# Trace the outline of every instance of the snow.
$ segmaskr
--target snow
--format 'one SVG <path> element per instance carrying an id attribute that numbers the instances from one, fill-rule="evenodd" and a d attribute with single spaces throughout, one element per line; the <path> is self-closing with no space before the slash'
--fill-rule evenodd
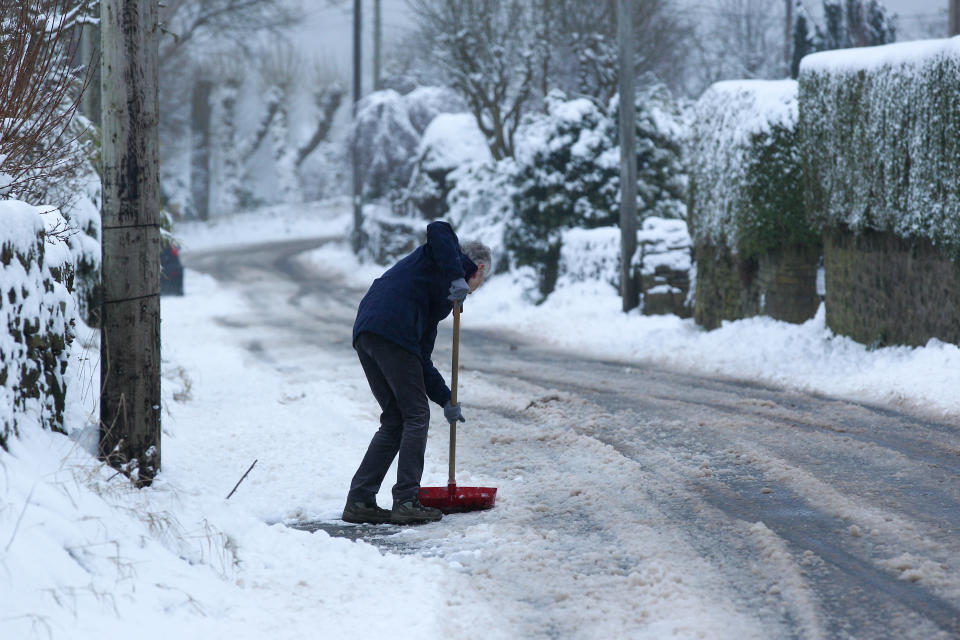
<path id="1" fill-rule="evenodd" d="M 472 322 L 481 327 L 507 329 L 520 332 L 573 352 L 625 361 L 647 362 L 699 373 L 765 382 L 803 391 L 914 408 L 944 415 L 960 416 L 960 397 L 953 391 L 960 386 L 960 347 L 933 339 L 924 347 L 890 347 L 872 350 L 848 338 L 835 335 L 825 326 L 825 311 L 822 304 L 815 317 L 800 326 L 761 317 L 729 322 L 713 332 L 703 331 L 689 319 L 682 320 L 674 316 L 643 316 L 635 312 L 619 313 L 621 302 L 610 286 L 587 283 L 560 289 L 541 306 L 531 306 L 515 293 L 509 278 L 495 279 L 484 286 L 489 289 L 470 306 L 479 310 Z"/>
<path id="2" fill-rule="evenodd" d="M 800 68 L 801 73 L 812 72 L 839 72 L 872 71 L 887 66 L 915 66 L 929 63 L 931 59 L 939 57 L 960 58 L 960 35 L 953 38 L 911 41 L 872 47 L 853 48 L 820 52 L 803 57 Z"/>
<path id="3" fill-rule="evenodd" d="M 432 119 L 424 132 L 419 144 L 417 157 L 422 159 L 422 165 L 425 171 L 440 170 L 447 170 L 461 166 L 467 163 L 484 163 L 493 161 L 489 147 L 472 114 L 466 113 L 441 113 Z"/>
<path id="4" fill-rule="evenodd" d="M 797 82 L 789 79 L 776 81 L 760 80 L 738 80 L 717 82 L 707 89 L 698 101 L 697 111 L 710 110 L 714 117 L 724 118 L 722 126 L 718 127 L 721 134 L 727 136 L 726 145 L 748 145 L 753 134 L 768 132 L 773 126 L 779 125 L 792 130 L 798 120 Z"/>
<path id="5" fill-rule="evenodd" d="M 294 206 L 282 205 L 270 206 L 221 219 L 215 219 L 208 222 L 182 222 L 177 224 L 174 234 L 184 250 L 200 251 L 249 244 L 284 240 L 296 237 L 318 237 L 342 235 L 352 223 L 352 216 L 349 212 L 349 198 L 344 197 Z"/>
<path id="6" fill-rule="evenodd" d="M 35 243 L 37 234 L 43 227 L 43 221 L 37 214 L 45 210 L 33 206 L 20 201 L 12 200 L 0 200 L 0 237 L 3 245 L 7 245 L 20 252 L 28 252 Z"/>
<path id="7" fill-rule="evenodd" d="M 686 221 L 652 216 L 645 218 L 638 233 L 638 246 L 643 256 L 641 273 L 645 275 L 653 274 L 658 267 L 666 267 L 672 270 L 681 271 L 687 271 L 691 268 L 690 248 L 692 244 Z M 648 293 L 655 293 L 659 292 L 652 289 Z"/>
<path id="8" fill-rule="evenodd" d="M 143 638 L 191 637 L 244 639 L 309 637 L 512 638 L 535 633 L 522 620 L 523 607 L 547 607 L 559 631 L 591 621 L 589 637 L 612 637 L 626 629 L 637 638 L 762 638 L 753 618 L 730 607 L 709 568 L 646 504 L 606 505 L 632 515 L 616 525 L 644 565 L 624 567 L 623 575 L 591 575 L 588 548 L 607 553 L 589 534 L 573 558 L 558 545 L 551 531 L 532 528 L 527 521 L 548 503 L 522 504 L 516 496 L 536 478 L 545 489 L 562 485 L 549 456 L 523 459 L 500 483 L 502 508 L 448 527 L 457 552 L 445 555 L 383 553 L 371 544 L 291 529 L 279 522 L 300 517 L 336 518 L 351 474 L 377 416 L 359 366 L 348 352 L 288 345 L 283 363 L 257 357 L 253 343 L 273 344 L 281 333 L 228 326 L 227 322 L 255 312 L 242 294 L 188 269 L 184 298 L 163 298 L 164 410 L 163 470 L 151 489 L 136 491 L 89 455 L 82 443 L 95 423 L 96 333 L 81 326 L 69 373 L 73 383 L 68 410 L 71 438 L 31 428 L 0 457 L 0 602 L 0 638 L 94 638 L 138 632 Z M 767 382 L 808 391 L 960 415 L 960 348 L 933 340 L 922 348 L 895 347 L 872 350 L 826 330 L 823 311 L 802 326 L 758 318 L 728 323 L 710 333 L 676 317 L 623 314 L 615 290 L 603 282 L 566 282 L 539 307 L 526 302 L 514 280 L 523 274 L 509 273 L 492 278 L 469 302 L 469 328 L 506 329 L 575 353 Z M 288 217 L 280 208 L 218 221 L 209 228 L 183 224 L 175 230 L 187 251 L 342 233 L 349 220 L 346 202 L 306 205 Z M 497 434 L 500 443 L 527 441 L 594 472 L 559 511 L 596 503 L 600 484 L 615 476 L 643 485 L 650 475 L 671 472 L 644 468 L 593 438 L 532 426 Z M 802 604 L 799 624 L 810 637 L 821 636 L 813 597 L 778 538 L 759 523 L 748 528 L 770 562 L 787 570 L 771 589 L 790 593 Z M 492 600 L 476 597 L 515 562 L 538 563 L 537 579 L 552 585 L 552 601 L 531 604 L 511 599 L 526 587 Z M 366 287 L 382 268 L 359 265 L 341 241 L 302 257 L 346 285 Z M 907 580 L 947 581 L 942 566 L 914 554 L 890 558 L 888 568 Z M 464 382 L 478 399 L 500 398 L 521 410 L 530 397 L 520 390 L 496 388 L 475 371 L 464 371 Z M 584 562 L 581 584 L 558 582 L 561 565 Z M 444 461 L 431 459 L 424 474 L 427 482 L 445 477 Z M 591 592 L 612 587 L 625 597 L 591 604 Z M 223 499 L 255 458 L 259 462 L 229 502 Z M 492 481 L 481 471 L 461 477 L 463 483 Z M 552 408 L 548 397 L 538 407 L 548 428 Z M 412 529 L 396 535 L 415 541 L 426 529 Z M 467 572 L 480 558 L 488 574 Z M 878 520 L 870 527 L 898 527 Z"/>

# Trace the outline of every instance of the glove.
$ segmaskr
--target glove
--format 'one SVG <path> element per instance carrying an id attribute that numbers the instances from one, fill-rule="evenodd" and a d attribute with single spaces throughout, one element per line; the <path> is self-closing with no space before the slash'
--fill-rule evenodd
<path id="1" fill-rule="evenodd" d="M 465 279 L 460 278 L 452 281 L 449 290 L 448 300 L 455 302 L 460 302 L 464 301 L 467 295 L 471 291 Z"/>
<path id="2" fill-rule="evenodd" d="M 449 400 L 443 407 L 445 418 L 449 424 L 456 421 L 465 422 L 465 419 L 462 414 L 460 404 L 452 405 Z"/>

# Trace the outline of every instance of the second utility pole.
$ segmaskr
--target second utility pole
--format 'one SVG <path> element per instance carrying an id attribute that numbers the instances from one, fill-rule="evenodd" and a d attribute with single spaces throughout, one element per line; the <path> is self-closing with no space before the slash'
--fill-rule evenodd
<path id="1" fill-rule="evenodd" d="M 636 210 L 637 188 L 637 176 L 635 122 L 635 82 L 634 78 L 635 62 L 633 35 L 632 0 L 618 0 L 617 9 L 619 52 L 619 115 L 621 162 L 620 180 L 621 186 L 620 218 L 621 238 L 621 290 L 623 311 L 628 311 L 639 306 L 639 294 L 631 263 L 637 244 L 637 215 Z"/>
<path id="2" fill-rule="evenodd" d="M 354 123 L 356 123 L 358 104 L 362 95 L 362 48 L 361 44 L 362 32 L 362 0 L 354 0 L 353 41 L 353 100 L 352 111 Z M 360 252 L 362 236 L 362 183 L 359 169 L 357 144 L 355 139 L 351 149 L 353 180 L 352 196 L 354 224 L 352 240 L 352 247 L 355 254 Z"/>

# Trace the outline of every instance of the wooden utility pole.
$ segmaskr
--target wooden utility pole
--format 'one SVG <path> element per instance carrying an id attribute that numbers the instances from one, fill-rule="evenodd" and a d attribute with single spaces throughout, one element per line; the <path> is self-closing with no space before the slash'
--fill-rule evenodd
<path id="1" fill-rule="evenodd" d="M 789 75 L 789 73 L 792 62 L 793 17 L 794 0 L 785 0 L 785 21 L 784 44 L 784 63 Z"/>
<path id="2" fill-rule="evenodd" d="M 619 117 L 621 160 L 620 180 L 621 184 L 620 226 L 621 230 L 621 290 L 623 311 L 629 311 L 639 305 L 639 294 L 631 263 L 637 244 L 637 213 L 636 206 L 637 190 L 635 90 L 635 60 L 633 38 L 632 0 L 618 0 L 617 9 L 619 54 Z"/>
<path id="3" fill-rule="evenodd" d="M 210 192 L 211 188 L 210 161 L 211 97 L 213 90 L 213 84 L 203 71 L 194 81 L 191 97 L 190 140 L 190 185 L 191 201 L 194 215 L 203 221 L 210 220 Z"/>
<path id="4" fill-rule="evenodd" d="M 160 469 L 161 416 L 159 263 L 160 259 L 160 210 L 158 164 L 158 3 L 154 0 L 101 0 L 102 102 L 102 262 L 100 440 L 100 457 L 130 476 L 138 486 L 149 485 Z"/>
<path id="5" fill-rule="evenodd" d="M 358 105 L 362 95 L 362 6 L 362 0 L 354 0 L 353 41 L 353 99 L 352 112 L 354 121 L 356 121 Z M 362 236 L 362 185 L 358 162 L 359 161 L 355 142 L 351 148 L 353 183 L 352 191 L 354 226 L 352 241 L 352 247 L 355 254 L 360 251 Z"/>
<path id="6" fill-rule="evenodd" d="M 381 66 L 382 44 L 381 0 L 374 0 L 374 22 L 373 45 L 373 90 L 378 91 L 381 89 Z"/>
<path id="7" fill-rule="evenodd" d="M 950 0 L 949 9 L 949 35 L 951 36 L 960 35 L 960 0 Z"/>
<path id="8" fill-rule="evenodd" d="M 82 26 L 80 47 L 81 51 L 81 63 L 86 66 L 95 65 L 89 76 L 89 84 L 84 91 L 81 100 L 81 113 L 92 122 L 99 125 L 101 116 L 100 94 L 101 90 L 100 84 L 101 76 L 99 71 L 100 61 L 100 30 L 99 25 L 86 21 Z"/>

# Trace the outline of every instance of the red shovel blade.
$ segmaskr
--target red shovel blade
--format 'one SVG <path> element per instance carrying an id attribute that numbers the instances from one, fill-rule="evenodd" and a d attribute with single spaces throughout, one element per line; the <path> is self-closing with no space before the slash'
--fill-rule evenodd
<path id="1" fill-rule="evenodd" d="M 419 501 L 425 506 L 439 509 L 444 513 L 456 513 L 490 509 L 494 506 L 497 489 L 488 487 L 461 487 L 451 484 L 446 487 L 420 487 L 419 492 Z"/>

